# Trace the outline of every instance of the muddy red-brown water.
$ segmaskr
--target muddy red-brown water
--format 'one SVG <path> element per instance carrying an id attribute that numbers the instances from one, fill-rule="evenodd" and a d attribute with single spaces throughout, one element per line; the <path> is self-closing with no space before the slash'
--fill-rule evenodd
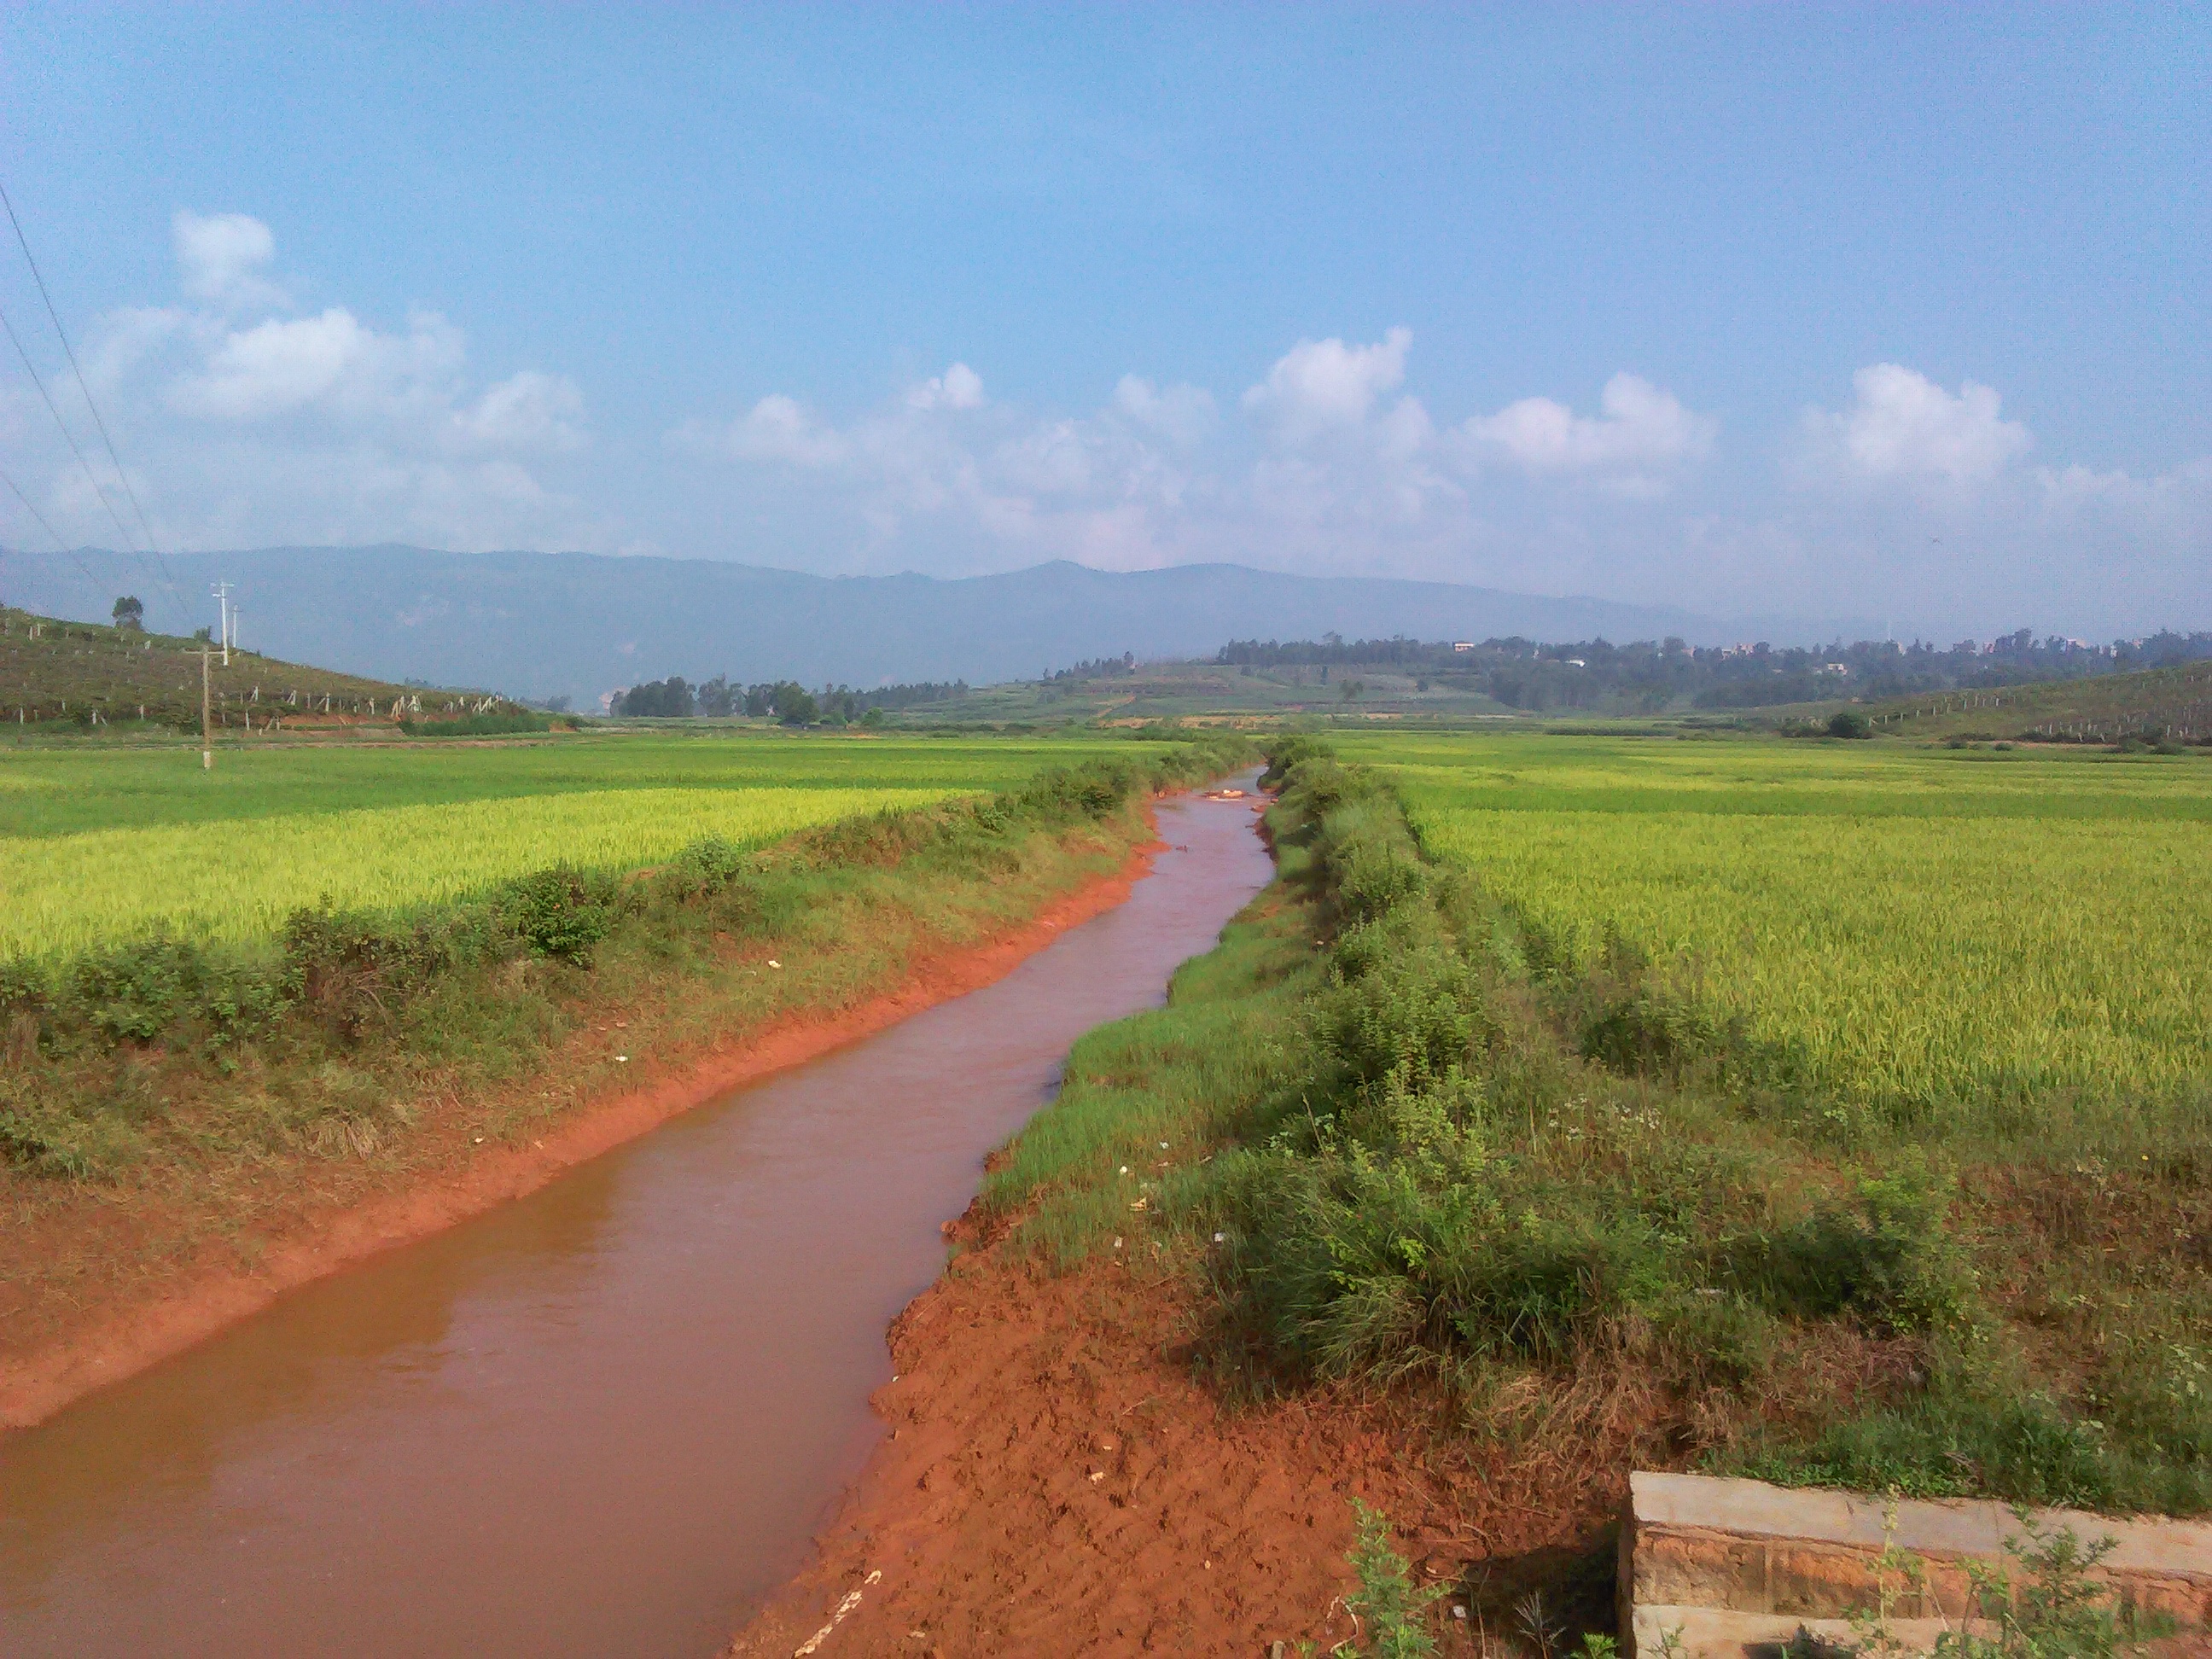
<path id="1" fill-rule="evenodd" d="M 986 1153 L 1047 1102 L 1068 1046 L 1089 1027 L 1159 1003 L 1175 965 L 1203 951 L 1272 874 L 1249 802 L 1181 798 L 1159 809 L 1165 849 L 1123 905 L 1069 932 L 998 982 L 683 1116 L 518 1202 L 300 1291 L 198 1348 L 80 1402 L 40 1427 L 0 1439 L 0 1654 L 28 1655 L 712 1655 L 748 1602 L 789 1575 L 880 1432 L 866 1397 L 889 1377 L 885 1326 L 943 1263 L 939 1224 L 965 1206 Z"/>

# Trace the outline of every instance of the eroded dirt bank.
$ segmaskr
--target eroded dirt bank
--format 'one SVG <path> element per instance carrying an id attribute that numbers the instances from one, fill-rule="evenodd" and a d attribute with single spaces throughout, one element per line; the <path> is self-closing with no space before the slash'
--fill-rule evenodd
<path id="1" fill-rule="evenodd" d="M 797 1012 L 729 1040 L 665 1046 L 629 1069 L 633 1086 L 595 1093 L 526 1144 L 507 1145 L 468 1131 L 502 1104 L 489 1099 L 467 1121 L 430 1129 L 411 1150 L 414 1159 L 393 1185 L 363 1199 L 305 1203 L 278 1222 L 225 1240 L 229 1259 L 212 1265 L 188 1257 L 149 1260 L 127 1285 L 47 1314 L 35 1334 L 19 1328 L 0 1355 L 0 1431 L 40 1423 L 86 1393 L 136 1373 L 258 1311 L 286 1291 L 540 1188 L 568 1170 L 739 1085 L 819 1056 L 933 1006 L 995 981 L 1066 930 L 1122 902 L 1159 848 L 1157 839 L 1132 851 L 1119 868 L 1052 898 L 1026 922 L 973 944 L 922 945 L 891 988 L 837 1008 Z M 168 1221 L 157 1203 L 126 1195 L 104 1205 L 88 1229 L 82 1216 L 64 1218 L 79 1247 L 88 1231 L 98 1249 L 128 1255 Z M 610 1027 L 578 1032 L 551 1073 L 603 1062 L 611 1044 L 638 1048 Z M 32 1254 L 47 1247 L 35 1222 L 18 1229 L 9 1248 Z M 544 1085 L 543 1075 L 515 1085 L 518 1098 Z"/>
<path id="2" fill-rule="evenodd" d="M 1055 1278 L 994 1248 L 964 1255 L 898 1319 L 890 1335 L 896 1377 L 872 1401 L 892 1431 L 817 1546 L 815 1561 L 737 1633 L 730 1655 L 782 1659 L 827 1629 L 814 1654 L 926 1656 L 1177 1654 L 1252 1656 L 1310 1640 L 1324 1654 L 1357 1634 L 1342 1598 L 1356 1583 L 1346 1561 L 1354 1497 L 1386 1511 L 1421 1581 L 1450 1583 L 1469 1616 L 1449 1622 L 1443 1651 L 1477 1652 L 1500 1633 L 1526 1587 L 1578 1582 L 1601 1596 L 1608 1494 L 1595 1490 L 1564 1512 L 1533 1507 L 1525 1471 L 1486 1470 L 1439 1450 L 1423 1424 L 1367 1401 L 1322 1390 L 1241 1410 L 1227 1404 L 1194 1374 L 1198 1310 L 1184 1275 L 1154 1279 L 1109 1259 Z M 947 1233 L 973 1241 L 966 1218 Z"/>

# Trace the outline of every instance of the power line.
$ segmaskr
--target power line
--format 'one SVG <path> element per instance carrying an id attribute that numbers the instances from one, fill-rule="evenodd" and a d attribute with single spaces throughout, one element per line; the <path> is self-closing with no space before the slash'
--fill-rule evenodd
<path id="1" fill-rule="evenodd" d="M 147 547 L 160 567 L 160 578 L 181 616 L 183 611 L 182 602 L 171 574 L 159 550 L 158 540 L 154 535 L 104 421 L 91 394 L 40 271 L 28 246 L 27 238 L 3 184 L 0 185 L 0 205 L 4 207 L 27 265 L 30 269 L 56 334 L 62 344 L 74 376 L 109 454 L 118 480 L 143 533 Z M 30 360 L 17 340 L 17 348 L 28 367 Z M 58 423 L 60 418 L 49 396 L 46 400 Z M 120 519 L 110 506 L 111 516 L 116 517 L 118 529 L 122 528 Z M 126 531 L 125 537 L 126 547 L 130 547 L 130 539 Z M 70 442 L 73 450 L 77 447 L 72 436 Z M 83 458 L 80 450 L 77 457 L 83 464 Z M 11 326 L 9 331 L 12 340 L 15 337 Z M 130 550 L 136 556 L 137 550 L 132 546 Z M 40 385 L 41 395 L 45 396 L 44 386 Z M 100 498 L 106 504 L 105 494 Z"/>
<path id="2" fill-rule="evenodd" d="M 127 550 L 136 553 L 137 548 L 129 531 L 100 485 L 88 460 L 59 411 L 26 349 L 6 315 L 4 308 L 0 308 L 0 329 L 3 329 L 16 349 L 26 369 L 99 499 L 116 526 Z"/>
<path id="3" fill-rule="evenodd" d="M 125 547 L 150 577 L 154 573 L 145 563 L 129 532 L 100 483 L 56 404 L 3 309 L 0 309 L 0 325 L 15 348 L 27 371 L 104 508 L 116 526 Z M 70 550 L 10 478 L 8 485 L 64 551 L 68 552 L 97 593 L 102 585 L 79 556 Z M 173 582 L 165 581 L 173 610 L 188 625 L 190 617 L 176 596 Z"/>
<path id="4" fill-rule="evenodd" d="M 33 518 L 55 543 L 58 549 L 65 552 L 71 551 L 64 540 L 39 511 L 24 492 L 3 470 L 0 470 L 0 482 L 3 482 Z"/>
<path id="5" fill-rule="evenodd" d="M 102 586 L 79 554 L 69 546 L 4 469 L 0 469 L 0 483 L 4 483 L 27 511 L 54 542 L 57 548 L 72 561 L 84 575 L 96 594 Z"/>

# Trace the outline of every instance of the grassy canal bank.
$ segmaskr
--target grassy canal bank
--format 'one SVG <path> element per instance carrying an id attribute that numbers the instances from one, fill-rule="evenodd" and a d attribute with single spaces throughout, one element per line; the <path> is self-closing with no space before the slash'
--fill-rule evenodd
<path id="1" fill-rule="evenodd" d="M 0 1082 L 0 1198 L 9 1219 L 0 1267 L 0 1385 L 15 1421 L 150 1356 L 127 1335 L 135 1325 L 154 1332 L 205 1283 L 220 1290 L 182 1328 L 194 1335 L 346 1254 L 436 1226 L 545 1180 L 561 1166 L 738 1079 L 763 1042 L 788 1062 L 1005 970 L 1008 943 L 1054 908 L 1107 901 L 1151 834 L 1143 808 L 1151 795 L 1218 776 L 1243 756 L 1232 744 L 1128 745 L 1031 775 L 1002 792 L 848 817 L 756 849 L 709 836 L 643 870 L 535 869 L 457 901 L 396 915 L 313 907 L 294 911 L 272 939 L 236 944 L 156 933 L 52 961 L 17 960 L 0 980 L 0 1024 L 9 1061 Z M 69 1370 L 73 1353 L 103 1347 L 97 1375 Z M 380 1206 L 374 1224 L 349 1226 L 364 1206 Z"/>
<path id="2" fill-rule="evenodd" d="M 1387 776 L 1308 750 L 1288 767 L 1273 819 L 1291 904 L 1242 927 L 1178 980 L 1175 1007 L 1094 1035 L 1075 1050 L 1067 1091 L 1004 1157 L 983 1202 L 1018 1222 L 1015 1238 L 1061 1265 L 1102 1249 L 1192 1252 L 1218 1308 L 1206 1360 L 1226 1385 L 1257 1396 L 1315 1380 L 1419 1384 L 1447 1424 L 1605 1484 L 1632 1458 L 1911 1492 L 2191 1514 L 2212 1509 L 2212 1397 L 2192 1382 L 2208 1338 L 2203 1245 L 2212 1182 L 2203 1095 L 2145 1092 L 2124 1104 L 2057 1089 L 2008 1112 L 1842 1113 L 1816 1080 L 1790 1086 L 1743 1066 L 1725 1025 L 1684 1034 L 1650 969 L 1624 951 L 1583 965 L 1525 946 L 1521 914 L 1486 889 L 1481 866 L 1426 856 Z"/>
<path id="3" fill-rule="evenodd" d="M 806 1587 L 826 1592 L 873 1540 L 926 1531 L 947 1542 L 856 1620 L 945 1631 L 951 1651 L 1019 1637 L 1000 1609 L 1020 1588 L 1000 1567 L 1075 1526 L 1107 1566 L 1060 1604 L 1066 1628 L 1134 1639 L 1118 1607 L 1133 1593 L 1215 1610 L 1223 1639 L 1341 1640 L 1352 1497 L 1390 1508 L 1425 1577 L 1510 1634 L 1515 1598 L 1534 1588 L 1601 1631 L 1609 1620 L 1607 1533 L 1631 1468 L 1686 1468 L 1874 1491 L 2201 1516 L 2211 1507 L 2212 1143 L 2201 1090 L 2050 1091 L 2000 1100 L 1867 1104 L 1807 1071 L 1763 1067 L 1756 1024 L 1682 1018 L 1663 969 L 1625 945 L 1583 958 L 1545 946 L 1558 927 L 1486 884 L 1483 862 L 1425 847 L 1392 776 L 1296 738 L 1276 748 L 1278 884 L 1175 981 L 1170 1006 L 1091 1033 L 1073 1049 L 1059 1098 L 995 1158 L 952 1272 L 893 1334 L 901 1382 L 879 1398 L 917 1478 L 879 1480 Z"/>

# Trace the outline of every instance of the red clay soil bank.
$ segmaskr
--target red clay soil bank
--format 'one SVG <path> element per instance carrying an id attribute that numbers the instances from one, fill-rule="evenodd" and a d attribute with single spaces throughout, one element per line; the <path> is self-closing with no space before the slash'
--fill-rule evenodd
<path id="1" fill-rule="evenodd" d="M 1357 1583 L 1346 1562 L 1355 1496 L 1389 1514 L 1419 1582 L 1461 1581 L 1478 1559 L 1555 1577 L 1559 1542 L 1586 1535 L 1602 1516 L 1602 1501 L 1567 1515 L 1516 1507 L 1468 1468 L 1446 1469 L 1423 1453 L 1425 1436 L 1355 1401 L 1320 1392 L 1239 1412 L 1193 1377 L 1194 1303 L 1176 1281 L 1147 1283 L 1110 1259 L 1056 1279 L 993 1250 L 965 1256 L 899 1318 L 890 1337 L 896 1376 L 872 1401 L 891 1431 L 817 1546 L 815 1562 L 755 1615 L 726 1651 L 746 1659 L 854 1656 L 1224 1655 L 1251 1659 L 1310 1639 L 1325 1654 L 1357 1633 L 1342 1599 Z M 1448 1626 L 1443 1652 L 1479 1652 L 1485 1618 L 1497 1636 L 1495 1600 Z"/>
<path id="2" fill-rule="evenodd" d="M 43 1348 L 0 1361 L 0 1430 L 33 1425 L 88 1392 L 145 1369 L 265 1307 L 280 1295 L 395 1246 L 423 1237 L 544 1187 L 565 1171 L 740 1085 L 812 1059 L 1002 977 L 1064 931 L 1120 904 L 1149 866 L 1158 842 L 1135 851 L 1120 870 L 1057 898 L 1029 921 L 981 945 L 921 957 L 896 989 L 830 1016 L 798 1018 L 770 1027 L 736 1047 L 708 1052 L 694 1066 L 591 1106 L 527 1146 L 453 1145 L 454 1165 L 361 1205 L 302 1215 L 250 1273 L 227 1268 L 188 1276 L 150 1302 L 118 1308 Z"/>

